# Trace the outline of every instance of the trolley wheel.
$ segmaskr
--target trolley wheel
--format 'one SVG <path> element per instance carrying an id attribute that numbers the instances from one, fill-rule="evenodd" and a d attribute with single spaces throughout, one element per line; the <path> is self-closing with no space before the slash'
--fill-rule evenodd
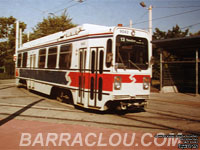
<path id="1" fill-rule="evenodd" d="M 56 96 L 56 100 L 60 101 L 61 102 L 65 101 L 64 100 L 64 94 L 65 96 L 64 91 L 60 90 L 59 89 Z"/>
<path id="2" fill-rule="evenodd" d="M 121 111 L 126 111 L 128 107 L 128 104 L 121 102 L 119 102 L 116 108 L 116 110 Z"/>

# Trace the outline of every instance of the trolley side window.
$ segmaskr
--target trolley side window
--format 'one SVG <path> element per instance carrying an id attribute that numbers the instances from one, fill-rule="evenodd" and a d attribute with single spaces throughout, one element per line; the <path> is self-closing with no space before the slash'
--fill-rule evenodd
<path id="1" fill-rule="evenodd" d="M 45 66 L 46 53 L 46 49 L 43 49 L 39 50 L 39 64 L 38 62 L 39 66 L 38 64 L 39 68 L 44 68 Z"/>
<path id="2" fill-rule="evenodd" d="M 27 52 L 23 53 L 23 60 L 22 67 L 25 68 L 26 68 L 27 64 Z"/>
<path id="3" fill-rule="evenodd" d="M 59 67 L 61 69 L 69 69 L 71 65 L 71 61 L 72 49 L 72 45 L 62 45 L 60 50 L 60 54 Z"/>
<path id="4" fill-rule="evenodd" d="M 18 53 L 17 62 L 17 67 L 21 67 L 22 56 L 21 52 L 19 55 Z"/>
<path id="5" fill-rule="evenodd" d="M 112 40 L 110 39 L 108 39 L 107 43 L 107 47 L 106 60 L 106 67 L 109 68 L 112 64 L 112 56 L 113 58 L 112 49 Z"/>
<path id="6" fill-rule="evenodd" d="M 56 64 L 57 54 L 57 47 L 51 47 L 50 49 L 49 47 L 48 56 L 48 64 L 47 62 L 48 66 L 47 64 L 48 68 L 56 68 Z"/>

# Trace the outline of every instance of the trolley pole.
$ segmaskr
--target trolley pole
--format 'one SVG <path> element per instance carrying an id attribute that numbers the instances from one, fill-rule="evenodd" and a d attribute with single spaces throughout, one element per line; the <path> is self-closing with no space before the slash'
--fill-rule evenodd
<path id="1" fill-rule="evenodd" d="M 129 23 L 130 28 L 132 28 L 133 23 L 131 19 Z"/>

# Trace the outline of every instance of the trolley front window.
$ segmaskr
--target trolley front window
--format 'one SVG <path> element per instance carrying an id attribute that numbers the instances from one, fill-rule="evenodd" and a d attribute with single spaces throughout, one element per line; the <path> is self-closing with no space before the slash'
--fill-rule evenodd
<path id="1" fill-rule="evenodd" d="M 132 37 L 128 36 L 118 35 L 116 39 L 116 64 L 117 68 L 126 69 L 133 69 L 144 70 L 148 68 L 148 43 L 147 39 L 138 37 Z"/>

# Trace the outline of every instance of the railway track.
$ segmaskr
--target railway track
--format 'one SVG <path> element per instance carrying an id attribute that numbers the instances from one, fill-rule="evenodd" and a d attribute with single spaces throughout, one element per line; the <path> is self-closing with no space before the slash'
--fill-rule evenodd
<path id="1" fill-rule="evenodd" d="M 156 122 L 148 121 L 153 117 L 145 116 L 138 116 L 133 113 L 131 114 L 127 114 L 123 116 L 120 117 L 124 118 L 129 119 L 133 121 L 140 121 L 144 123 L 146 123 L 150 125 L 154 125 L 164 129 L 173 131 L 174 132 L 178 132 L 186 134 L 192 134 L 200 136 L 200 132 L 198 131 L 194 131 L 196 130 L 192 128 L 188 130 L 182 129 L 178 127 L 169 125 L 162 123 L 158 122 L 154 121 Z M 165 111 L 161 111 L 154 109 L 146 109 L 146 113 L 154 115 L 156 115 L 155 119 L 159 118 L 160 115 L 160 119 L 158 120 L 168 120 L 176 122 L 180 122 L 182 121 L 190 123 L 188 124 L 198 123 L 198 124 L 200 123 L 200 119 L 192 117 L 186 117 L 182 115 L 178 114 L 174 114 L 170 112 L 170 113 Z"/>
<path id="2" fill-rule="evenodd" d="M 200 122 L 200 119 L 199 119 L 194 116 L 186 116 L 182 114 L 178 113 L 176 113 L 169 111 L 165 111 L 157 109 L 147 109 L 146 108 L 147 112 L 154 114 L 157 114 L 162 116 L 166 116 L 173 117 L 177 119 L 185 120 L 189 121 Z"/>
<path id="3" fill-rule="evenodd" d="M 5 85 L 2 87 L 0 87 L 0 90 L 9 89 L 7 88 L 17 87 L 14 85 L 8 85 L 10 86 L 6 85 L 5 87 Z M 1 84 L 1 86 L 2 86 L 2 85 Z"/>
<path id="4" fill-rule="evenodd" d="M 181 114 L 168 111 L 165 111 L 157 109 L 152 109 L 152 108 L 150 109 L 146 108 L 145 111 L 152 114 L 156 114 L 161 116 L 170 117 L 177 119 L 185 120 L 190 121 L 196 122 L 200 122 L 200 119 L 197 118 L 193 116 L 184 116 Z M 67 108 L 56 108 L 40 106 L 34 106 L 28 107 L 28 108 L 40 110 L 54 111 L 65 112 L 73 112 L 82 113 L 86 113 L 86 112 L 76 109 L 71 105 L 65 104 L 64 102 L 64 104 L 60 102 L 54 101 L 55 102 L 63 105 Z M 0 107 L 4 106 L 11 107 L 23 108 L 27 107 L 27 105 L 17 104 L 1 103 L 0 102 Z M 129 117 L 133 117 L 135 116 L 134 112 L 131 112 L 127 111 L 124 115 Z M 113 114 L 113 113 L 111 114 L 116 115 L 118 114 Z M 123 114 L 122 112 L 121 116 Z"/>
<path id="5" fill-rule="evenodd" d="M 59 117 L 59 116 L 40 115 L 30 114 L 32 115 L 26 114 L 21 113 L 18 111 L 14 113 L 11 113 L 1 112 L 0 115 L 7 116 L 4 120 L 8 120 L 9 116 L 12 116 L 11 119 L 18 117 L 41 119 L 54 120 L 60 121 L 75 122 L 98 124 L 104 125 L 108 125 L 122 127 L 129 127 L 144 128 L 142 127 L 149 129 L 155 129 L 155 127 L 139 126 L 123 123 L 116 123 L 106 122 L 99 120 L 100 121 L 95 121 L 87 119 L 76 119 Z M 144 122 L 145 124 L 149 124 L 157 127 L 156 128 L 156 129 L 165 131 L 170 130 L 176 132 L 180 132 L 192 134 L 196 134 L 200 135 L 200 133 L 195 132 L 191 131 L 188 131 L 162 124 L 149 122 L 146 118 L 142 118 L 138 116 L 133 113 L 133 114 L 127 113 L 129 114 L 121 115 L 119 116 L 115 114 L 110 114 L 113 116 L 117 117 L 122 118 L 133 121 L 133 122 L 136 121 Z M 40 106 L 36 106 L 28 107 L 26 105 L 12 104 L 4 103 L 0 103 L 0 107 L 4 107 L 21 108 L 21 109 L 26 108 L 26 107 L 33 110 L 48 111 L 60 112 L 69 113 L 81 113 L 85 114 L 88 112 L 78 111 L 76 110 L 78 109 L 68 109 L 44 107 Z M 198 120 L 187 118 L 182 117 L 174 115 L 170 115 L 166 113 L 160 112 L 153 110 L 149 110 L 148 108 L 147 112 L 153 114 L 162 115 L 163 118 L 167 117 L 174 118 L 174 120 L 177 120 L 177 118 L 183 120 L 185 120 L 193 122 L 199 122 L 199 120 Z M 6 122 L 1 120 L 0 123 L 1 126 L 1 122 Z"/>
<path id="6" fill-rule="evenodd" d="M 32 97 L 32 99 L 36 99 L 40 102 L 43 101 L 50 102 L 52 106 L 56 103 L 54 107 L 49 107 L 49 105 L 43 105 L 37 106 L 37 101 L 33 102 L 35 104 L 17 104 L 12 101 L 8 103 L 4 100 L 4 103 L 0 102 L 0 109 L 3 110 L 9 109 L 13 111 L 0 111 L 1 118 L 5 118 L 0 121 L 0 126 L 5 123 L 17 117 L 21 117 L 22 119 L 29 120 L 41 119 L 48 120 L 53 120 L 53 122 L 61 121 L 62 122 L 68 122 L 78 124 L 83 124 L 91 126 L 99 126 L 103 127 L 106 126 L 110 128 L 137 129 L 141 129 L 153 130 L 153 131 L 157 130 L 167 132 L 180 132 L 192 134 L 196 134 L 200 135 L 200 133 L 189 130 L 185 130 L 180 127 L 177 127 L 171 124 L 165 124 L 163 120 L 168 120 L 176 122 L 187 122 L 190 124 L 197 123 L 197 125 L 200 121 L 197 117 L 193 116 L 187 116 L 178 112 L 174 112 L 165 110 L 162 110 L 158 107 L 147 108 L 145 112 L 137 113 L 133 111 L 127 111 L 126 113 L 119 115 L 114 112 L 108 113 L 103 113 L 103 115 L 96 113 L 88 111 L 88 110 L 84 111 L 79 109 L 76 109 L 71 105 L 48 99 L 48 97 L 43 96 L 32 93 L 23 88 L 19 88 L 18 90 L 25 94 L 18 95 L 18 98 Z M 4 87 L 0 87 L 0 90 L 3 90 L 7 88 L 11 88 L 16 87 L 13 85 L 5 85 Z M 0 96 L 0 98 L 6 99 L 13 98 L 17 96 Z M 155 102 L 164 103 L 166 102 L 160 101 Z M 55 107 L 60 105 L 62 108 Z M 34 113 L 35 112 L 41 112 L 40 114 Z M 174 105 L 180 105 L 175 103 Z M 49 114 L 52 113 L 53 115 Z M 151 118 L 148 117 L 151 116 Z"/>
<path id="7" fill-rule="evenodd" d="M 34 118 L 47 119 L 63 121 L 68 121 L 90 123 L 94 124 L 109 125 L 113 126 L 128 127 L 139 127 L 141 126 L 128 125 L 130 124 L 122 123 L 111 123 L 111 121 L 107 122 L 102 121 L 101 119 L 97 121 L 91 120 L 87 118 L 87 119 L 85 118 L 73 119 L 66 117 L 67 118 L 53 116 L 49 116 L 30 114 L 32 115 L 26 114 L 22 114 L 19 109 L 18 111 L 14 113 L 0 112 L 0 115 L 7 116 L 7 118 L 3 119 L 4 120 L 6 120 L 9 116 L 13 116 L 10 118 L 14 119 L 13 118 L 17 117 Z M 43 111 L 51 111 L 52 114 L 52 111 L 70 113 L 78 113 L 87 114 L 88 116 L 87 112 L 79 111 L 77 111 L 77 109 L 72 110 L 66 109 L 54 108 L 44 107 L 40 107 L 36 106 L 28 107 L 25 105 L 14 104 L 0 103 L 0 107 L 4 107 L 21 108 L 21 109 L 25 107 L 32 109 Z M 0 126 L 1 125 L 2 119 L 0 122 Z M 149 127 L 149 129 L 154 129 L 150 127 Z M 94 114 L 95 116 L 99 114 Z M 113 116 L 115 115 L 110 114 Z M 116 114 L 115 116 L 117 117 Z M 158 128 L 161 129 L 163 128 Z"/>
<path id="8" fill-rule="evenodd" d="M 58 108 L 54 108 L 39 106 L 30 106 L 32 107 L 28 107 L 32 109 L 45 110 L 51 110 L 55 111 L 68 112 L 77 112 L 70 107 L 66 108 L 67 109 Z M 27 107 L 27 105 L 15 104 L 4 103 L 0 103 L 0 108 L 2 106 L 15 107 L 19 108 L 23 108 Z"/>

